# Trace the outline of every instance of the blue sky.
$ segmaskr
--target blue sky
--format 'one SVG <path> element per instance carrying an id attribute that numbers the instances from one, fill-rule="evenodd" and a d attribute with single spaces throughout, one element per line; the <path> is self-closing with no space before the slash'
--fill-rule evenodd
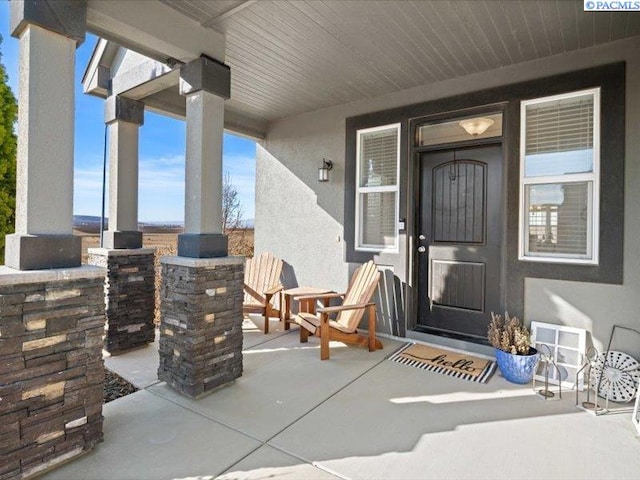
<path id="1" fill-rule="evenodd" d="M 184 174 L 185 122 L 146 111 L 144 126 L 140 128 L 139 179 L 139 221 L 182 221 L 184 217 Z M 86 40 L 77 51 L 76 62 L 75 180 L 74 185 L 74 215 L 100 215 L 101 207 L 102 167 L 104 136 L 104 100 L 82 93 L 81 78 L 97 40 L 96 36 L 88 35 Z M 224 133 L 223 169 L 229 172 L 233 185 L 237 188 L 246 220 L 254 217 L 255 205 L 255 142 Z M 18 92 L 18 40 L 9 35 L 9 2 L 0 2 L 0 33 L 3 39 L 0 49 L 9 79 L 9 84 L 17 98 Z"/>

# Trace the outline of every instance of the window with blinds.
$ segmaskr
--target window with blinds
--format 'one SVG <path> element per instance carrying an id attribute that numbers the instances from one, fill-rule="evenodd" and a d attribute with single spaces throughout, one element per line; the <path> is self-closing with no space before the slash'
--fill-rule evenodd
<path id="1" fill-rule="evenodd" d="M 599 88 L 527 101 L 522 102 L 521 119 L 521 226 L 520 259 L 530 260 L 596 264 L 598 260 L 599 176 Z"/>
<path id="2" fill-rule="evenodd" d="M 368 129 L 359 130 L 357 134 L 357 176 L 358 182 L 356 190 L 356 249 L 367 251 L 398 251 L 397 234 L 399 195 L 399 164 L 400 124 L 395 124 Z"/>
<path id="3" fill-rule="evenodd" d="M 530 105 L 526 110 L 526 144 L 525 173 L 526 177 L 590 172 L 593 170 L 593 142 L 594 136 L 593 107 L 594 99 L 593 95 L 589 94 L 538 104 Z"/>

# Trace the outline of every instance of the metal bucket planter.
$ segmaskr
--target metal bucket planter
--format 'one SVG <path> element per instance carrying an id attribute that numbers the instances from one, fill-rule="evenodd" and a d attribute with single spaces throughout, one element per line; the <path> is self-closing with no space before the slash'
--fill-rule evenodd
<path id="1" fill-rule="evenodd" d="M 499 369 L 505 379 L 513 383 L 522 384 L 526 384 L 532 381 L 539 358 L 539 354 L 535 348 L 530 348 L 528 355 L 516 355 L 496 349 L 496 360 Z"/>

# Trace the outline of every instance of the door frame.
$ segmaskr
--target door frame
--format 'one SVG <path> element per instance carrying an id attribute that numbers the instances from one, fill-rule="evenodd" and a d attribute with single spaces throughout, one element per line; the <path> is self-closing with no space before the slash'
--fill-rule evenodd
<path id="1" fill-rule="evenodd" d="M 409 119 L 408 152 L 409 165 L 407 179 L 407 191 L 406 202 L 408 239 L 406 252 L 407 278 L 410 282 L 405 308 L 405 329 L 407 333 L 414 330 L 417 324 L 419 293 L 417 288 L 419 271 L 418 265 L 417 238 L 420 221 L 420 157 L 422 153 L 458 148 L 492 145 L 502 145 L 502 166 L 503 170 L 502 183 L 503 202 L 507 203 L 507 149 L 503 148 L 509 130 L 508 101 L 465 109 L 453 110 Z M 479 139 L 421 147 L 416 144 L 418 128 L 422 125 L 450 121 L 464 117 L 485 115 L 492 113 L 501 113 L 503 126 L 502 136 L 483 139 Z M 503 247 L 507 244 L 507 209 L 506 204 L 503 209 L 502 222 L 502 230 L 501 267 L 500 271 L 501 283 L 505 284 L 507 263 L 507 249 Z M 502 305 L 506 305 L 507 288 L 502 288 L 500 293 Z"/>

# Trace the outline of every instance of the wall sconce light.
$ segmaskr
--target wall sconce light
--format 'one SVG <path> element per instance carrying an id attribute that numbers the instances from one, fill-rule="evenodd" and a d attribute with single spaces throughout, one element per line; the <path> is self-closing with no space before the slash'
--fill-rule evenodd
<path id="1" fill-rule="evenodd" d="M 467 133 L 473 136 L 477 136 L 483 133 L 496 122 L 493 119 L 485 117 L 479 117 L 470 119 L 462 120 L 458 123 Z"/>
<path id="2" fill-rule="evenodd" d="M 323 163 L 322 167 L 319 168 L 318 175 L 318 181 L 321 182 L 328 182 L 329 178 L 329 174 L 328 173 L 333 167 L 333 162 L 324 158 L 323 159 Z"/>

